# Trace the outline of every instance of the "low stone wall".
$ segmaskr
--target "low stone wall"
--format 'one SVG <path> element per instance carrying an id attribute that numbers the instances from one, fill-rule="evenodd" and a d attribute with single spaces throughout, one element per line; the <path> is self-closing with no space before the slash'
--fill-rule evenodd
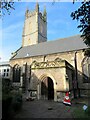
<path id="1" fill-rule="evenodd" d="M 80 89 L 80 93 L 81 97 L 90 97 L 90 89 Z"/>

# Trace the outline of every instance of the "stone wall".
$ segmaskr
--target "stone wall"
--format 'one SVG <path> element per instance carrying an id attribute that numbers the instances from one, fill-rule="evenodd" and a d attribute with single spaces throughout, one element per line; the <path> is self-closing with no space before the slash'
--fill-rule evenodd
<path id="1" fill-rule="evenodd" d="M 37 56 L 29 58 L 28 57 L 26 58 L 18 59 L 14 60 L 10 60 L 10 64 L 12 67 L 16 64 L 18 64 L 22 67 L 26 62 L 28 64 L 26 65 L 31 65 L 33 61 L 41 62 L 48 61 L 53 61 L 57 58 L 61 58 L 62 60 L 66 60 L 68 63 L 72 65 L 75 70 L 75 60 L 74 62 L 75 55 L 75 51 L 73 51 L 71 52 L 60 53 L 48 55 L 42 56 Z M 46 71 L 38 69 L 36 70 L 32 70 L 32 71 L 38 80 L 39 78 L 40 76 L 44 74 L 47 75 L 47 74 L 52 75 L 55 82 L 57 82 L 57 85 L 54 86 L 57 86 L 55 89 L 57 88 L 57 90 L 61 90 L 63 85 L 64 87 L 66 86 L 64 85 L 68 82 L 66 81 L 65 80 L 63 76 L 63 74 L 65 75 L 66 70 L 65 72 L 64 68 L 61 69 L 60 67 L 58 72 L 58 69 L 52 69 L 54 70 L 50 69 L 46 70 Z M 80 51 L 77 51 L 76 58 L 77 56 L 76 60 L 77 58 L 77 62 L 78 78 L 79 88 L 81 89 L 85 88 L 84 89 L 90 88 L 87 86 L 90 86 L 89 84 L 87 84 L 83 83 L 82 74 L 82 64 L 81 64 L 84 58 L 84 52 L 82 50 L 78 50 Z M 72 89 L 72 71 L 69 69 L 67 69 L 67 73 L 69 77 L 69 81 L 68 79 L 69 84 L 69 88 Z M 62 84 L 61 86 L 61 87 L 59 86 L 58 88 L 58 83 L 59 84 Z M 65 84 L 63 84 L 62 83 L 63 81 L 63 83 L 65 82 Z M 39 77 L 37 77 L 38 75 Z"/>

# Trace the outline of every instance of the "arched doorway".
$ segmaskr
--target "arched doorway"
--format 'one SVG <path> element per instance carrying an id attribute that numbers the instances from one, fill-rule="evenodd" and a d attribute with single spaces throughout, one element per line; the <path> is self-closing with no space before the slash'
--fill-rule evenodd
<path id="1" fill-rule="evenodd" d="M 53 100 L 54 98 L 54 85 L 53 81 L 50 77 L 46 77 L 43 81 L 42 79 L 41 86 L 41 96 L 44 96 L 42 97 L 49 100 Z"/>

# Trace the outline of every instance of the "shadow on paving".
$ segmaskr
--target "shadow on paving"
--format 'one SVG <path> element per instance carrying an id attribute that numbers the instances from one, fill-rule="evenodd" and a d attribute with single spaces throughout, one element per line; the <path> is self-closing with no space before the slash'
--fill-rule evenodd
<path id="1" fill-rule="evenodd" d="M 42 100 L 26 101 L 24 99 L 22 109 L 19 113 L 20 114 L 18 114 L 14 117 L 15 119 L 22 118 L 72 118 L 73 120 L 73 115 L 72 113 L 73 109 L 73 105 L 71 106 L 65 106 L 63 103 L 51 101 L 46 100 Z"/>

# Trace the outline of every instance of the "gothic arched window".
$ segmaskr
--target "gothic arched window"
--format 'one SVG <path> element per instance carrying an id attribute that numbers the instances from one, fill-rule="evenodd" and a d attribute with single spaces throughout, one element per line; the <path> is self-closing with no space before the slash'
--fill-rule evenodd
<path id="1" fill-rule="evenodd" d="M 21 70 L 19 66 L 19 65 L 16 64 L 13 68 L 13 82 L 20 82 L 20 76 Z"/>
<path id="2" fill-rule="evenodd" d="M 90 82 L 90 57 L 85 57 L 82 62 L 82 65 L 83 77 L 84 82 Z"/>

